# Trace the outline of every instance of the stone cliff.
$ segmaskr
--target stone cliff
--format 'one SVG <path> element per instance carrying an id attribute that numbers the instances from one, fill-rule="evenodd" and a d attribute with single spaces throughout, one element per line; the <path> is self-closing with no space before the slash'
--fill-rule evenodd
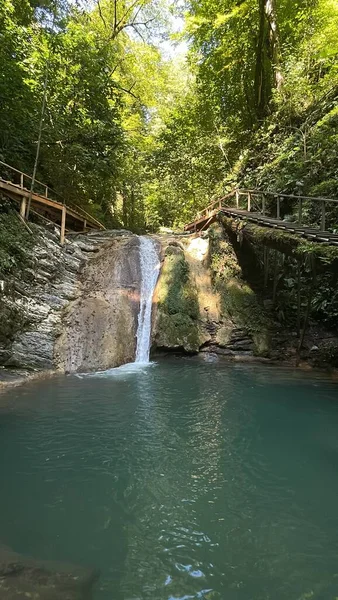
<path id="1" fill-rule="evenodd" d="M 140 261 L 138 236 L 126 231 L 108 231 L 70 236 L 65 246 L 60 248 L 57 232 L 35 227 L 35 245 L 26 252 L 28 259 L 19 277 L 9 277 L 0 283 L 0 365 L 31 370 L 60 370 L 66 372 L 102 370 L 134 361 L 140 294 Z M 161 270 L 153 298 L 152 351 L 179 351 L 192 354 L 201 352 L 218 354 L 236 360 L 287 360 L 295 365 L 299 359 L 297 351 L 297 337 L 281 330 L 273 314 L 245 279 L 236 249 L 223 228 L 219 224 L 201 235 L 169 235 L 155 236 L 161 245 Z M 310 329 L 309 337 L 305 339 L 302 360 L 313 362 L 312 356 L 318 353 L 322 333 L 315 338 Z M 320 366 L 325 365 L 326 359 L 313 364 Z"/>
<path id="2" fill-rule="evenodd" d="M 86 370 L 111 367 L 133 360 L 135 345 L 135 325 L 138 312 L 139 266 L 138 251 L 138 238 L 129 232 L 121 231 L 98 232 L 70 236 L 64 248 L 59 245 L 57 232 L 35 226 L 35 245 L 29 252 L 28 266 L 23 269 L 20 279 L 13 277 L 4 281 L 0 295 L 0 311 L 7 320 L 6 328 L 0 337 L 0 363 L 5 366 L 35 370 L 59 369 L 67 371 Z"/>
<path id="3" fill-rule="evenodd" d="M 63 329 L 55 344 L 55 365 L 66 372 L 100 370 L 111 368 L 134 360 L 135 354 L 137 319 L 139 308 L 140 275 L 139 238 L 130 234 L 112 238 L 85 266 L 81 275 L 81 283 L 79 297 L 69 304 L 63 315 Z"/>
<path id="4" fill-rule="evenodd" d="M 162 238 L 162 267 L 154 298 L 155 307 L 153 333 L 153 347 L 162 350 L 182 350 L 189 353 L 204 352 L 212 352 L 230 357 L 240 358 L 265 355 L 268 343 L 264 312 L 260 306 L 255 294 L 243 280 L 234 252 L 227 245 L 227 253 L 223 247 L 226 242 L 222 232 L 218 229 L 211 234 L 182 236 L 167 236 Z M 252 309 L 255 309 L 255 323 L 251 321 Z M 225 262 L 220 264 L 221 252 L 224 252 Z"/>

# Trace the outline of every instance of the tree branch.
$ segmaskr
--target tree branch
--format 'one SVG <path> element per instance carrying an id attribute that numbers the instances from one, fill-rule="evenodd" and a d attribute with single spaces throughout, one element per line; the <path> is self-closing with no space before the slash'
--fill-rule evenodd
<path id="1" fill-rule="evenodd" d="M 100 0 L 97 0 L 98 9 L 100 17 L 103 23 L 105 28 L 107 28 L 107 24 L 104 17 L 101 9 Z"/>

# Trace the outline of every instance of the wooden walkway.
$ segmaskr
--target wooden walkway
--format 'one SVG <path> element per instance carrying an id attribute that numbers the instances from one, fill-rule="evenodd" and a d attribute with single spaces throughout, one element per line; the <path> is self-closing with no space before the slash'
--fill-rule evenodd
<path id="1" fill-rule="evenodd" d="M 251 190 L 235 190 L 225 197 L 208 206 L 205 210 L 198 214 L 195 220 L 184 227 L 185 232 L 192 232 L 205 230 L 215 221 L 220 213 L 232 218 L 243 220 L 258 224 L 267 227 L 281 230 L 315 242 L 338 246 L 338 234 L 332 233 L 325 230 L 325 222 L 326 214 L 325 209 L 326 203 L 338 203 L 338 201 L 333 199 L 307 197 L 287 195 L 279 195 Z M 304 200 L 308 200 L 316 202 L 320 202 L 321 210 L 321 222 L 320 227 L 316 228 L 309 227 L 301 223 L 302 219 L 302 205 Z M 280 218 L 280 203 L 285 198 L 298 201 L 298 222 L 289 222 Z M 276 217 L 266 216 L 266 196 L 269 194 L 273 195 L 276 200 L 277 205 L 276 210 Z M 241 194 L 247 196 L 247 203 L 246 210 L 238 207 Z M 251 207 L 253 203 L 258 207 L 258 196 L 260 200 L 260 210 L 251 211 Z M 232 198 L 238 206 L 234 207 L 230 206 Z M 254 198 L 257 202 L 252 202 Z"/>
<path id="2" fill-rule="evenodd" d="M 32 193 L 31 198 L 31 211 L 36 213 L 46 220 L 54 223 L 60 226 L 60 243 L 64 243 L 65 234 L 69 232 L 80 231 L 86 231 L 92 229 L 104 230 L 105 228 L 101 223 L 79 206 L 71 207 L 53 197 L 58 195 L 44 184 L 37 180 L 35 183 L 38 190 Z M 30 195 L 30 189 L 24 186 L 28 182 L 30 188 L 31 177 L 28 175 L 0 161 L 0 192 L 12 199 L 20 204 L 20 215 L 23 220 L 26 216 L 27 203 Z"/>

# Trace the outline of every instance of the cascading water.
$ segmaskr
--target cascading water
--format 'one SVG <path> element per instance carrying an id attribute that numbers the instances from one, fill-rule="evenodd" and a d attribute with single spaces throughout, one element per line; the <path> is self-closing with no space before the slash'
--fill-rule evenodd
<path id="1" fill-rule="evenodd" d="M 155 241 L 150 238 L 141 235 L 139 248 L 140 254 L 141 276 L 140 305 L 138 320 L 137 339 L 137 344 L 135 362 L 140 363 L 145 363 L 149 362 L 150 347 L 151 327 L 152 299 L 159 273 L 160 263 Z"/>

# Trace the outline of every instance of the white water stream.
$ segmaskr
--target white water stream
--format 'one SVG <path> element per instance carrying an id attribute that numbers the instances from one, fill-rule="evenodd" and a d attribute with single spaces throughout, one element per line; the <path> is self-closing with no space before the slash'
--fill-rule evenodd
<path id="1" fill-rule="evenodd" d="M 137 343 L 135 363 L 149 363 L 150 348 L 151 328 L 152 301 L 155 288 L 159 273 L 160 265 L 160 261 L 155 241 L 148 237 L 141 236 L 139 249 L 140 255 L 141 277 L 140 302 L 140 307 L 138 319 L 137 338 Z"/>

